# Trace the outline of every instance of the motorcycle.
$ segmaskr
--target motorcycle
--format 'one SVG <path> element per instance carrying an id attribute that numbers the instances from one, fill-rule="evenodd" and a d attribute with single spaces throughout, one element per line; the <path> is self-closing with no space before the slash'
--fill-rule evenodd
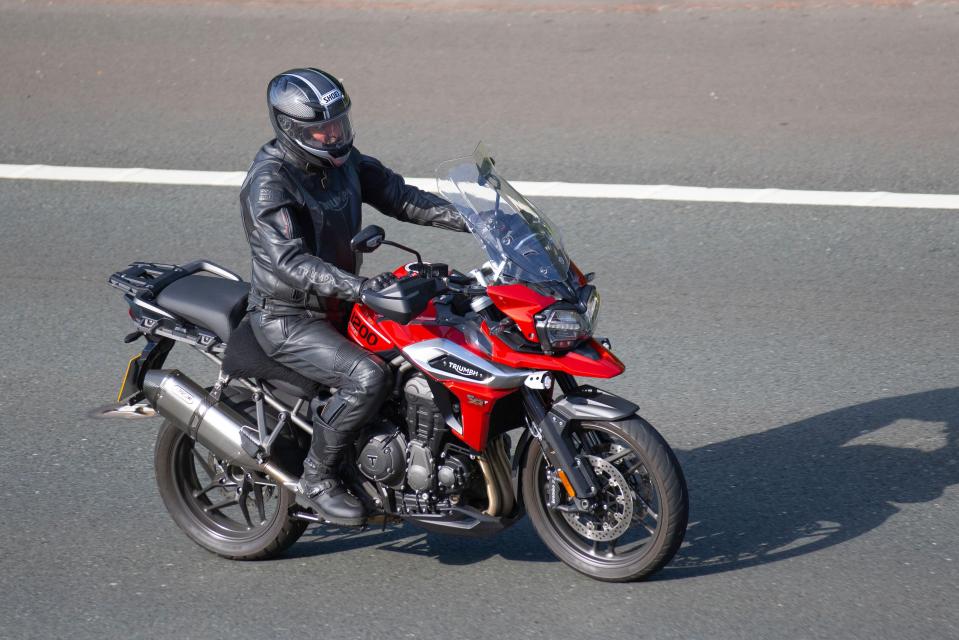
<path id="1" fill-rule="evenodd" d="M 367 253 L 387 244 L 412 253 L 416 260 L 395 269 L 396 282 L 377 292 L 365 292 L 350 312 L 347 337 L 388 361 L 393 377 L 392 391 L 375 420 L 364 426 L 340 471 L 350 490 L 364 502 L 371 522 L 410 522 L 432 532 L 485 537 L 506 529 L 528 514 L 539 537 L 560 560 L 579 572 L 603 581 L 632 581 L 651 575 L 669 562 L 681 544 L 687 523 L 688 497 L 682 470 L 668 444 L 628 400 L 577 381 L 577 377 L 609 379 L 625 371 L 606 340 L 593 335 L 600 303 L 592 274 L 585 274 L 569 259 L 555 226 L 497 172 L 493 160 L 481 145 L 471 157 L 442 164 L 437 172 L 438 192 L 457 207 L 490 260 L 468 273 L 424 261 L 418 252 L 387 239 L 381 227 L 367 226 L 352 239 L 353 252 Z M 109 283 L 123 292 L 135 329 L 124 341 L 147 340 L 144 348 L 129 361 L 117 400 L 125 411 L 163 416 L 155 448 L 155 471 L 160 494 L 172 518 L 193 541 L 216 554 L 233 559 L 270 559 L 294 543 L 309 524 L 324 522 L 295 491 L 312 432 L 310 416 L 329 396 L 329 390 L 270 359 L 260 348 L 245 317 L 249 285 L 230 270 L 204 260 L 182 265 L 137 262 L 111 276 Z M 220 370 L 216 382 L 205 387 L 178 370 L 162 368 L 174 344 L 193 346 Z"/>

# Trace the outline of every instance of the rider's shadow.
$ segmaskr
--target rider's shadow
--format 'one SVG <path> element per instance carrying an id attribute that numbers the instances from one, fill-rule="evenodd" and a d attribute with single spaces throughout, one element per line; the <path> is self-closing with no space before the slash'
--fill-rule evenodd
<path id="1" fill-rule="evenodd" d="M 799 556 L 847 541 L 877 528 L 900 510 L 898 504 L 929 502 L 941 496 L 945 488 L 959 481 L 959 388 L 948 388 L 867 402 L 821 414 L 774 429 L 713 444 L 679 454 L 690 487 L 691 517 L 683 548 L 659 578 L 666 579 L 723 572 Z"/>
<path id="2" fill-rule="evenodd" d="M 946 487 L 959 483 L 959 388 L 949 388 L 867 402 L 821 414 L 762 432 L 678 453 L 689 485 L 691 505 L 690 523 L 684 544 L 672 562 L 652 579 L 674 579 L 734 570 L 799 556 L 847 541 L 878 527 L 900 510 L 897 504 L 920 503 L 939 498 Z M 320 529 L 290 550 L 294 556 L 310 556 L 367 547 L 432 558 L 446 565 L 470 564 L 497 555 L 516 561 L 549 562 L 555 559 L 536 536 L 527 518 L 502 534 L 486 539 L 468 539 L 425 533 L 410 526 L 360 534 L 330 535 Z"/>

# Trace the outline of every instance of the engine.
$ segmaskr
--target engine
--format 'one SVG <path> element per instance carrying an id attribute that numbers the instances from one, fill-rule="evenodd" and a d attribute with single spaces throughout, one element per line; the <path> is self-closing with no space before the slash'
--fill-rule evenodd
<path id="1" fill-rule="evenodd" d="M 368 440 L 358 455 L 357 462 L 361 471 L 367 478 L 394 488 L 402 488 L 406 470 L 406 456 L 407 444 L 406 439 L 400 430 L 390 423 L 384 422 L 372 431 Z"/>
<path id="2" fill-rule="evenodd" d="M 442 438 L 448 429 L 442 416 L 436 405 L 428 383 L 422 375 L 414 374 L 404 385 L 406 408 L 405 416 L 410 440 L 395 426 L 384 423 L 373 430 L 358 456 L 358 464 L 362 473 L 368 478 L 397 490 L 413 492 L 402 499 L 406 502 L 413 500 L 418 504 L 416 511 L 422 510 L 422 500 L 435 503 L 441 496 L 459 493 L 467 488 L 478 471 L 476 464 L 467 453 L 458 452 L 451 446 L 440 449 Z"/>
<path id="3" fill-rule="evenodd" d="M 407 484 L 416 493 L 454 493 L 462 490 L 468 485 L 475 465 L 469 456 L 446 451 L 438 452 L 442 436 L 448 429 L 436 405 L 427 380 L 420 374 L 411 377 L 403 388 L 406 401 L 406 418 L 412 437 L 407 450 Z"/>
<path id="4" fill-rule="evenodd" d="M 476 464 L 466 456 L 461 454 L 452 454 L 445 457 L 443 464 L 439 466 L 437 473 L 438 484 L 444 490 L 448 492 L 456 492 L 461 491 L 468 487 Z"/>

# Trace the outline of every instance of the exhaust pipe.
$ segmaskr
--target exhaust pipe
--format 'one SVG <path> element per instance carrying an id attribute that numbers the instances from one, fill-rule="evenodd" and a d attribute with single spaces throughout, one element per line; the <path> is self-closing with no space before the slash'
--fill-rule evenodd
<path id="1" fill-rule="evenodd" d="M 169 420 L 192 439 L 209 449 L 218 457 L 238 466 L 259 471 L 270 476 L 283 485 L 296 485 L 299 479 L 270 462 L 259 462 L 243 449 L 240 431 L 244 426 L 256 431 L 247 418 L 222 402 L 212 402 L 206 390 L 178 370 L 151 370 L 146 373 L 143 384 L 143 391 L 147 399 L 157 412 Z"/>

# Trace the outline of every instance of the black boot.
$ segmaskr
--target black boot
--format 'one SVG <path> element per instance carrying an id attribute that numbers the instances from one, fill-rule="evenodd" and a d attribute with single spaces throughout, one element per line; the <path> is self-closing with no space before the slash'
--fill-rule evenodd
<path id="1" fill-rule="evenodd" d="M 352 433 L 345 433 L 334 430 L 319 419 L 314 418 L 314 432 L 310 451 L 304 462 L 304 470 L 298 486 L 298 501 L 311 508 L 321 517 L 330 523 L 348 526 L 363 525 L 366 520 L 366 512 L 361 502 L 347 491 L 337 476 L 338 470 L 345 448 L 350 445 L 354 437 Z"/>

